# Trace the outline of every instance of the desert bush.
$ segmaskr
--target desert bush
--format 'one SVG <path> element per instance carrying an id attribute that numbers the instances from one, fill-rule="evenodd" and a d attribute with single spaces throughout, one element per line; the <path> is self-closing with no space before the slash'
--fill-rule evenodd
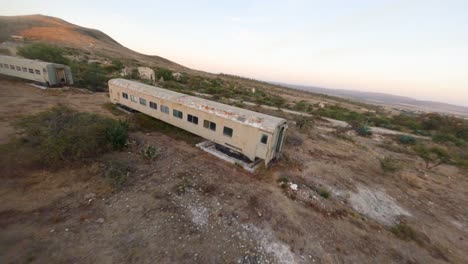
<path id="1" fill-rule="evenodd" d="M 106 168 L 104 174 L 105 177 L 114 188 L 118 190 L 122 188 L 127 181 L 129 176 L 132 169 L 128 163 L 120 162 L 113 160 L 115 161 L 111 161 L 106 164 Z"/>
<path id="2" fill-rule="evenodd" d="M 444 133 L 436 133 L 432 138 L 433 141 L 438 143 L 451 144 L 455 145 L 460 147 L 466 145 L 466 142 L 459 138 L 450 134 Z"/>
<path id="3" fill-rule="evenodd" d="M 401 135 L 398 137 L 398 141 L 402 144 L 408 145 L 412 145 L 416 143 L 416 138 L 410 135 Z"/>
<path id="4" fill-rule="evenodd" d="M 121 149 L 125 147 L 127 142 L 128 136 L 128 130 L 129 124 L 125 121 L 119 121 L 115 122 L 110 122 L 107 128 L 106 129 L 106 139 L 110 142 L 114 149 Z"/>
<path id="5" fill-rule="evenodd" d="M 442 164 L 449 163 L 451 160 L 449 153 L 445 150 L 439 147 L 434 147 L 428 148 L 423 145 L 419 145 L 414 148 L 414 150 L 417 154 L 419 156 L 424 160 L 426 165 L 426 169 L 431 169 L 436 167 Z"/>
<path id="6" fill-rule="evenodd" d="M 143 156 L 147 159 L 150 160 L 154 160 L 158 155 L 158 151 L 156 147 L 149 145 L 147 145 L 142 151 Z"/>
<path id="7" fill-rule="evenodd" d="M 83 62 L 73 62 L 70 66 L 73 74 L 74 82 L 74 86 L 85 88 L 94 91 L 107 91 L 107 83 L 110 78 L 106 73 L 105 69 L 99 64 L 95 63 L 90 64 Z"/>
<path id="8" fill-rule="evenodd" d="M 371 131 L 370 127 L 369 127 L 366 125 L 359 125 L 355 127 L 355 132 L 356 130 L 357 134 L 363 137 L 371 136 L 372 135 L 372 131 Z"/>
<path id="9" fill-rule="evenodd" d="M 392 173 L 396 172 L 401 169 L 399 162 L 395 159 L 390 157 L 385 157 L 380 159 L 379 158 L 380 165 L 382 169 L 385 173 Z"/>
<path id="10" fill-rule="evenodd" d="M 279 181 L 277 181 L 280 187 L 282 188 L 286 188 L 289 182 L 289 177 L 285 176 L 281 176 L 278 180 Z"/>
<path id="11" fill-rule="evenodd" d="M 116 59 L 111 61 L 113 62 L 109 65 L 104 66 L 104 70 L 108 73 L 111 73 L 116 72 L 121 70 L 125 67 L 121 61 Z"/>
<path id="12" fill-rule="evenodd" d="M 308 129 L 312 127 L 314 123 L 314 121 L 312 118 L 304 116 L 300 116 L 295 119 L 296 124 L 296 127 L 301 131 L 307 130 Z"/>
<path id="13" fill-rule="evenodd" d="M 312 108 L 310 104 L 303 100 L 302 100 L 298 102 L 293 106 L 293 110 L 299 111 L 302 112 L 306 112 L 310 110 L 312 109 L 310 108 Z"/>
<path id="14" fill-rule="evenodd" d="M 26 58 L 31 59 L 35 59 L 50 62 L 69 65 L 70 61 L 65 57 L 64 58 L 65 51 L 61 48 L 42 43 L 34 43 L 25 46 L 19 47 L 17 54 Z"/>
<path id="15" fill-rule="evenodd" d="M 319 191 L 319 195 L 324 198 L 327 199 L 330 197 L 330 193 L 329 191 L 324 189 L 320 189 Z"/>
<path id="16" fill-rule="evenodd" d="M 416 232 L 408 225 L 404 223 L 398 223 L 390 228 L 390 231 L 399 238 L 403 240 L 419 240 L 417 232 Z"/>
<path id="17" fill-rule="evenodd" d="M 41 161 L 46 165 L 58 165 L 65 161 L 78 161 L 89 158 L 95 157 L 99 154 L 110 150 L 114 148 L 121 148 L 121 142 L 126 141 L 126 126 L 122 123 L 116 120 L 93 114 L 77 112 L 64 106 L 58 106 L 49 110 L 24 118 L 16 124 L 21 130 L 24 143 L 36 150 L 41 155 Z"/>
<path id="18" fill-rule="evenodd" d="M 173 80 L 172 71 L 168 69 L 164 68 L 161 67 L 156 70 L 156 75 L 157 79 L 163 78 L 165 82 L 166 81 Z"/>

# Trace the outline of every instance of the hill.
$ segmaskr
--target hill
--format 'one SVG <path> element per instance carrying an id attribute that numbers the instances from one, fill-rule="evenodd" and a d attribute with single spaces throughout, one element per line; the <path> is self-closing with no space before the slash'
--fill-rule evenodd
<path id="1" fill-rule="evenodd" d="M 188 70 L 184 67 L 159 56 L 149 56 L 138 53 L 125 47 L 104 33 L 98 30 L 78 26 L 58 18 L 41 15 L 28 15 L 24 16 L 0 16 L 0 43 L 10 39 L 12 35 L 21 36 L 28 42 L 42 42 L 75 49 L 94 54 L 98 53 L 110 57 L 114 57 L 137 61 L 152 66 L 161 66 L 175 70 Z"/>

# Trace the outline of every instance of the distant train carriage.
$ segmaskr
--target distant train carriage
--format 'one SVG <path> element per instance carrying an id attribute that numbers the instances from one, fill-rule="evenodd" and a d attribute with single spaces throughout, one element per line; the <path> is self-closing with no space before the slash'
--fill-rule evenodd
<path id="1" fill-rule="evenodd" d="M 9 56 L 4 56 L 0 55 L 0 74 L 12 76 L 37 82 L 49 87 L 68 85 L 74 84 L 70 67 L 65 65 L 35 60 L 26 59 Z"/>
<path id="2" fill-rule="evenodd" d="M 238 153 L 242 154 L 252 161 L 264 160 L 266 166 L 273 159 L 278 158 L 282 150 L 287 124 L 285 119 L 280 118 L 208 100 L 124 79 L 111 79 L 109 83 L 109 91 L 111 102 L 125 106 L 151 116 L 202 137 Z"/>

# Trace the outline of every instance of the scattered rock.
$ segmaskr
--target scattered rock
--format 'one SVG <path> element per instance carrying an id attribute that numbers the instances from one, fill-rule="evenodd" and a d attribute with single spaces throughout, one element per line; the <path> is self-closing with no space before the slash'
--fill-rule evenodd
<path id="1" fill-rule="evenodd" d="M 96 194 L 94 193 L 87 193 L 89 194 L 85 194 L 84 199 L 87 200 L 92 199 L 96 197 Z"/>
<path id="2" fill-rule="evenodd" d="M 98 223 L 104 223 L 105 222 L 104 218 L 99 218 L 95 221 Z"/>

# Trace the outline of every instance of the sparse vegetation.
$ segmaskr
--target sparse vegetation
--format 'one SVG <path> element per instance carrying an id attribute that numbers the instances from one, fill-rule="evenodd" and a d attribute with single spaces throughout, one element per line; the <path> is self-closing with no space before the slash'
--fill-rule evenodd
<path id="1" fill-rule="evenodd" d="M 440 147 L 435 147 L 427 148 L 427 147 L 423 145 L 419 145 L 414 148 L 415 152 L 424 160 L 426 165 L 426 169 L 431 169 L 443 164 L 449 163 L 451 160 L 451 158 L 448 152 Z"/>
<path id="2" fill-rule="evenodd" d="M 436 133 L 432 138 L 433 141 L 438 143 L 447 144 L 452 144 L 456 146 L 461 147 L 466 145 L 466 142 L 463 140 L 453 135 L 445 133 Z"/>
<path id="3" fill-rule="evenodd" d="M 158 154 L 158 151 L 156 147 L 149 145 L 147 145 L 142 151 L 143 156 L 147 159 L 152 161 L 157 158 Z"/>
<path id="4" fill-rule="evenodd" d="M 361 124 L 357 124 L 356 126 L 353 126 L 358 135 L 362 136 L 363 137 L 367 137 L 372 135 L 372 132 L 369 126 Z"/>
<path id="5" fill-rule="evenodd" d="M 390 230 L 394 235 L 403 240 L 409 240 L 418 241 L 419 239 L 417 233 L 408 225 L 404 223 L 399 223 L 393 226 L 392 226 Z"/>
<path id="6" fill-rule="evenodd" d="M 289 178 L 286 176 L 282 176 L 278 179 L 278 183 L 281 188 L 286 188 L 289 182 Z"/>
<path id="7" fill-rule="evenodd" d="M 330 196 L 330 192 L 328 190 L 324 189 L 320 189 L 319 191 L 319 195 L 325 199 L 328 199 Z"/>
<path id="8" fill-rule="evenodd" d="M 104 174 L 105 177 L 109 182 L 115 189 L 120 190 L 124 185 L 127 181 L 131 171 L 131 167 L 126 163 L 115 161 L 110 161 L 106 164 L 106 168 Z"/>
<path id="9" fill-rule="evenodd" d="M 70 61 L 64 56 L 65 51 L 61 48 L 54 46 L 42 43 L 33 43 L 28 45 L 24 46 L 18 48 L 17 54 L 26 58 L 31 59 L 35 59 L 50 62 L 69 65 Z"/>
<path id="10" fill-rule="evenodd" d="M 398 161 L 398 160 L 388 156 L 380 159 L 379 158 L 380 165 L 382 169 L 385 173 L 392 173 L 396 172 L 401 169 L 401 167 Z"/>
<path id="11" fill-rule="evenodd" d="M 402 144 L 407 145 L 412 145 L 416 143 L 416 138 L 410 135 L 401 135 L 398 137 L 398 141 Z"/>
<path id="12" fill-rule="evenodd" d="M 314 123 L 313 119 L 309 117 L 303 116 L 298 116 L 296 120 L 296 126 L 300 131 L 304 131 L 312 127 Z"/>
<path id="13" fill-rule="evenodd" d="M 108 103 L 104 103 L 102 106 L 114 115 L 119 116 L 124 115 L 124 112 L 118 109 L 116 105 L 110 102 L 106 102 Z"/>
<path id="14" fill-rule="evenodd" d="M 41 112 L 32 116 L 27 117 L 18 122 L 17 125 L 22 131 L 23 144 L 33 148 L 38 154 L 39 161 L 47 165 L 58 165 L 66 161 L 79 161 L 96 156 L 112 149 L 121 149 L 127 140 L 127 127 L 125 123 L 112 119 L 93 114 L 77 112 L 64 106 L 57 106 L 48 111 Z"/>

